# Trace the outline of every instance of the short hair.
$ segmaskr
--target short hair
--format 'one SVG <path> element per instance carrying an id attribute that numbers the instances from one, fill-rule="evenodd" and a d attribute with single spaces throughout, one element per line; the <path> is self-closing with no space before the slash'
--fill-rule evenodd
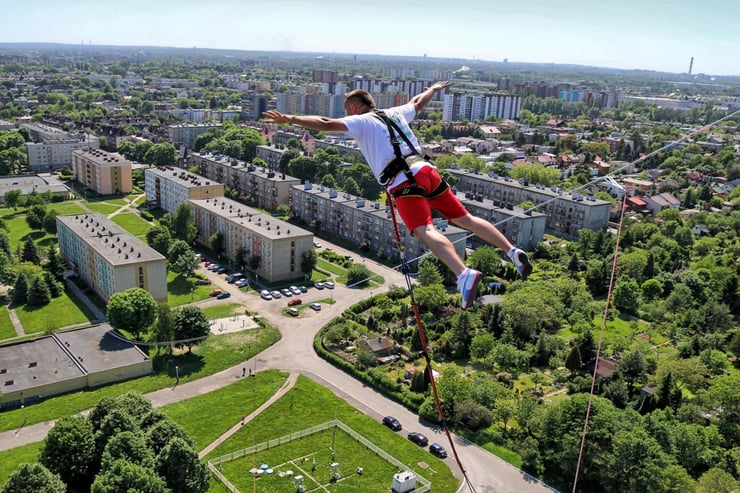
<path id="1" fill-rule="evenodd" d="M 375 108 L 375 103 L 373 98 L 369 92 L 361 89 L 357 89 L 344 94 L 345 100 L 358 103 L 369 106 L 371 108 Z"/>

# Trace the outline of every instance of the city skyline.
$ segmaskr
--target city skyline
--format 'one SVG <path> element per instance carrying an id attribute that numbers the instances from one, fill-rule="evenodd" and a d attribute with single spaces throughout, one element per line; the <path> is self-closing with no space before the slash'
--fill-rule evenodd
<path id="1" fill-rule="evenodd" d="M 563 5 L 537 0 L 522 5 L 491 1 L 483 9 L 477 1 L 450 2 L 409 0 L 402 5 L 380 0 L 365 8 L 328 0 L 319 4 L 290 0 L 261 1 L 216 0 L 212 2 L 130 0 L 123 9 L 120 4 L 82 0 L 59 4 L 41 0 L 5 5 L 0 28 L 0 42 L 38 42 L 103 45 L 146 46 L 381 55 L 419 56 L 533 63 L 575 64 L 611 68 L 686 73 L 694 56 L 693 72 L 714 75 L 740 75 L 740 60 L 734 54 L 740 44 L 740 11 L 731 0 L 707 0 L 699 6 L 658 0 L 651 2 L 624 0 L 619 5 L 575 0 Z"/>

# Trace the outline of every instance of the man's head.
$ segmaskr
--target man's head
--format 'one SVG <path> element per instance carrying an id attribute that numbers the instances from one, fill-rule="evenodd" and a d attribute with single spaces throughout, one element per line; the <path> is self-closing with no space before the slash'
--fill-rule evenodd
<path id="1" fill-rule="evenodd" d="M 345 99 L 344 108 L 347 115 L 363 114 L 375 108 L 375 103 L 373 98 L 370 93 L 364 90 L 357 89 L 345 94 Z"/>

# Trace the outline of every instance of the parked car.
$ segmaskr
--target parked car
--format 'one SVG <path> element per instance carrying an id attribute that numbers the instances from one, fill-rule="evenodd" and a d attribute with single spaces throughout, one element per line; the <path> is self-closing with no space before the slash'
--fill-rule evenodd
<path id="1" fill-rule="evenodd" d="M 293 294 L 291 290 L 287 288 L 282 288 L 280 291 L 283 296 L 288 297 L 292 296 Z"/>
<path id="2" fill-rule="evenodd" d="M 280 299 L 282 296 L 280 291 L 274 290 L 275 291 L 271 291 L 270 293 L 274 299 Z"/>
<path id="3" fill-rule="evenodd" d="M 235 282 L 235 286 L 240 287 L 248 286 L 249 284 L 249 280 L 246 278 L 241 278 Z"/>
<path id="4" fill-rule="evenodd" d="M 210 285 L 211 283 L 212 282 L 208 279 L 199 279 L 197 280 L 196 281 L 196 285 Z"/>
<path id="5" fill-rule="evenodd" d="M 429 446 L 429 449 L 430 453 L 431 453 L 439 458 L 443 459 L 447 458 L 447 453 L 443 446 L 435 442 Z"/>
<path id="6" fill-rule="evenodd" d="M 308 287 L 303 285 L 299 286 L 300 293 L 307 293 L 308 291 Z"/>
<path id="7" fill-rule="evenodd" d="M 391 416 L 385 416 L 382 420 L 382 424 L 388 427 L 392 430 L 395 431 L 399 431 L 402 429 L 402 425 L 400 423 L 395 417 Z"/>
<path id="8" fill-rule="evenodd" d="M 221 274 L 225 273 L 227 272 L 227 268 L 222 266 L 215 270 L 216 273 Z"/>
<path id="9" fill-rule="evenodd" d="M 220 295 L 223 291 L 220 289 L 215 289 L 209 293 L 209 296 L 213 296 L 212 297 Z"/>
<path id="10" fill-rule="evenodd" d="M 319 247 L 320 249 L 322 245 L 318 242 L 314 241 L 313 244 L 314 247 L 318 249 Z"/>
<path id="11" fill-rule="evenodd" d="M 260 294 L 261 298 L 268 301 L 273 299 L 271 294 L 270 291 L 266 290 L 262 290 Z"/>
<path id="12" fill-rule="evenodd" d="M 219 264 L 216 263 L 212 263 L 207 266 L 207 269 L 214 272 L 221 267 Z"/>
<path id="13" fill-rule="evenodd" d="M 302 300 L 299 298 L 294 298 L 290 300 L 287 303 L 288 306 L 293 306 L 298 305 L 302 303 Z"/>
<path id="14" fill-rule="evenodd" d="M 321 309 L 321 305 L 318 303 L 312 303 L 308 306 L 312 309 L 316 311 L 320 311 Z"/>
<path id="15" fill-rule="evenodd" d="M 343 257 L 347 260 L 348 260 L 352 261 L 353 259 L 354 258 L 350 255 L 346 255 Z"/>
<path id="16" fill-rule="evenodd" d="M 227 282 L 230 283 L 235 283 L 241 279 L 244 278 L 244 274 L 237 272 L 238 273 L 233 273 L 228 276 L 227 277 Z"/>
<path id="17" fill-rule="evenodd" d="M 295 308 L 291 307 L 287 309 L 287 313 L 295 317 L 299 315 L 299 311 Z"/>
<path id="18" fill-rule="evenodd" d="M 418 445 L 424 447 L 426 447 L 428 443 L 428 438 L 424 435 L 422 433 L 416 432 L 410 432 L 407 436 L 409 440 Z"/>
<path id="19" fill-rule="evenodd" d="M 325 285 L 324 282 L 320 281 L 314 283 L 314 288 L 321 290 L 324 289 Z"/>
<path id="20" fill-rule="evenodd" d="M 301 294 L 301 290 L 296 286 L 290 286 L 289 288 L 293 295 L 299 295 Z"/>
<path id="21" fill-rule="evenodd" d="M 232 293 L 228 292 L 222 292 L 215 297 L 218 299 L 225 299 L 230 297 Z"/>
<path id="22" fill-rule="evenodd" d="M 329 281 L 325 281 L 327 282 L 324 282 L 324 286 L 329 289 L 334 289 L 335 286 L 333 282 Z"/>

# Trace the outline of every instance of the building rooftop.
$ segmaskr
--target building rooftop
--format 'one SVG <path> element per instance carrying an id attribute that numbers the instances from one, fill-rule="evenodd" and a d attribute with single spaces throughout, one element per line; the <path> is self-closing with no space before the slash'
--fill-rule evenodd
<path id="1" fill-rule="evenodd" d="M 150 168 L 146 168 L 145 173 L 161 177 L 167 180 L 186 188 L 196 188 L 202 186 L 219 185 L 219 183 L 207 179 L 203 177 L 189 172 L 183 169 L 169 166 L 160 166 L 162 167 Z"/>
<path id="2" fill-rule="evenodd" d="M 227 198 L 220 197 L 209 199 L 191 199 L 190 202 L 197 206 L 214 214 L 230 221 L 266 238 L 273 240 L 283 239 L 289 237 L 314 236 L 311 232 L 303 229 L 243 204 Z"/>
<path id="3" fill-rule="evenodd" d="M 117 153 L 112 153 L 96 148 L 90 148 L 86 149 L 78 149 L 71 152 L 76 155 L 81 155 L 100 165 L 111 165 L 130 164 L 130 162 Z"/>
<path id="4" fill-rule="evenodd" d="M 31 194 L 34 190 L 38 193 L 43 193 L 50 189 L 52 193 L 63 193 L 69 190 L 67 186 L 61 182 L 55 179 L 50 182 L 39 176 L 35 175 L 17 175 L 13 176 L 0 178 L 0 196 L 3 196 L 7 191 L 14 190 L 20 190 L 22 195 Z"/>
<path id="5" fill-rule="evenodd" d="M 98 213 L 90 213 L 86 214 L 64 215 L 57 216 L 57 220 L 73 231 L 112 265 L 118 265 L 165 259 L 160 253 L 153 249 L 112 221 Z"/>

